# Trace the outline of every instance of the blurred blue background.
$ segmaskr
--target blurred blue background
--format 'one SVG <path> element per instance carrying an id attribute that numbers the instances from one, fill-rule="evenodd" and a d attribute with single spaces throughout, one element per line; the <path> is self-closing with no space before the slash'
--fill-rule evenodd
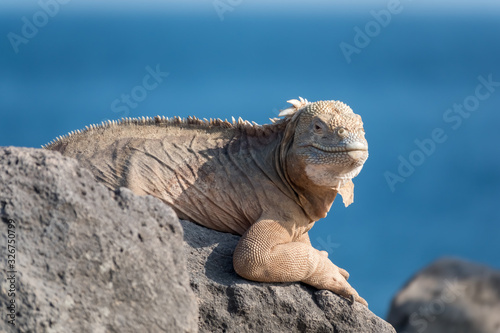
<path id="1" fill-rule="evenodd" d="M 233 116 L 264 123 L 288 105 L 284 101 L 301 96 L 310 100 L 335 99 L 344 101 L 363 117 L 371 155 L 356 180 L 355 203 L 346 209 L 338 199 L 327 218 L 317 223 L 310 233 L 313 246 L 329 251 L 332 261 L 352 273 L 350 281 L 378 315 L 385 317 L 392 296 L 415 272 L 436 258 L 447 255 L 457 256 L 500 268 L 500 82 L 500 6 L 494 1 L 402 1 L 398 7 L 391 7 L 392 1 L 326 2 L 218 0 L 180 1 L 108 1 L 105 6 L 96 1 L 68 0 L 17 1 L 7 0 L 0 3 L 0 145 L 39 147 L 56 137 L 89 124 L 124 117 L 166 115 L 229 118 Z M 432 132 L 439 127 L 447 140 L 431 145 Z M 150 71 L 160 71 L 157 82 L 149 79 L 146 90 L 143 81 Z M 397 171 L 402 159 L 414 164 L 410 170 Z M 464 103 L 470 111 L 454 112 L 453 105 Z M 427 153 L 417 146 L 415 139 L 427 142 Z M 483 81 L 494 81 L 487 87 L 476 88 Z M 481 99 L 474 97 L 478 88 Z"/>

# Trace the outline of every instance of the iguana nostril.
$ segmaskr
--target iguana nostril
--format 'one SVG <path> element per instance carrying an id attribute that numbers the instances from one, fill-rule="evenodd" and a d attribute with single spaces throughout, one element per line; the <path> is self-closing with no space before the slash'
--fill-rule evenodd
<path id="1" fill-rule="evenodd" d="M 343 138 L 348 136 L 348 131 L 344 128 L 340 128 L 338 131 L 338 135 L 342 137 Z"/>

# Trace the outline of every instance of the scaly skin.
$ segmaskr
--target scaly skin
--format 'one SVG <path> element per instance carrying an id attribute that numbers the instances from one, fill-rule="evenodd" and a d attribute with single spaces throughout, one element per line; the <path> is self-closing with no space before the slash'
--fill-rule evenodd
<path id="1" fill-rule="evenodd" d="M 233 262 L 236 272 L 244 278 L 265 282 L 288 282 L 301 281 L 321 289 L 326 289 L 368 305 L 347 282 L 348 273 L 331 262 L 326 252 L 314 249 L 310 244 L 308 232 L 317 220 L 326 216 L 337 194 L 341 194 L 347 207 L 353 201 L 353 178 L 359 173 L 368 155 L 361 118 L 346 105 L 337 101 L 323 101 L 311 103 L 301 99 L 289 101 L 294 106 L 279 113 L 285 119 L 273 120 L 274 124 L 260 126 L 241 121 L 231 123 L 218 120 L 202 121 L 195 118 L 167 120 L 163 118 L 126 120 L 91 127 L 58 139 L 44 147 L 75 158 L 92 171 L 95 177 L 111 189 L 124 186 L 141 195 L 152 195 L 172 206 L 180 218 L 187 219 L 212 229 L 242 235 L 234 253 Z"/>

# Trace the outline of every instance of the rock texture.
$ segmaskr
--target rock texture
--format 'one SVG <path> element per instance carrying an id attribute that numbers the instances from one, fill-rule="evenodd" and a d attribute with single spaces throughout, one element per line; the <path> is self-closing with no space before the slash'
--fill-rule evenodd
<path id="1" fill-rule="evenodd" d="M 400 333 L 472 333 L 500 333 L 500 272 L 487 267 L 458 259 L 446 258 L 437 261 L 416 274 L 396 296 L 393 300 L 388 319 Z"/>
<path id="2" fill-rule="evenodd" d="M 36 149 L 0 147 L 0 220 L 2 254 L 0 276 L 1 332 L 197 332 L 198 314 L 196 300 L 190 287 L 183 250 L 182 229 L 172 209 L 152 197 L 137 197 L 125 188 L 114 194 L 93 180 L 91 173 L 80 167 L 75 160 L 63 157 L 57 153 Z M 8 219 L 14 220 L 16 236 L 15 281 L 16 327 L 7 323 L 5 309 L 12 298 L 8 295 L 10 283 L 4 266 Z"/>
<path id="3" fill-rule="evenodd" d="M 358 303 L 354 304 L 328 291 L 320 291 L 300 283 L 274 284 L 252 282 L 241 278 L 233 271 L 232 254 L 239 237 L 207 229 L 183 220 L 184 233 L 172 210 L 156 198 L 136 196 L 126 189 L 112 192 L 95 182 L 90 172 L 80 167 L 76 161 L 46 150 L 8 147 L 0 149 L 0 221 L 2 254 L 8 239 L 7 229 L 10 220 L 14 221 L 16 236 L 15 283 L 16 327 L 7 323 L 5 310 L 11 299 L 9 275 L 3 265 L 0 271 L 0 303 L 2 310 L 0 332 L 176 332 L 280 332 L 395 332 L 391 326 Z"/>
<path id="4" fill-rule="evenodd" d="M 181 221 L 184 228 L 184 235 L 188 260 L 188 268 L 191 279 L 191 285 L 198 297 L 200 315 L 199 324 L 200 332 L 341 332 L 395 332 L 391 325 L 376 316 L 364 306 L 356 302 L 354 304 L 328 291 L 321 291 L 301 283 L 257 283 L 240 278 L 235 272 L 232 265 L 232 253 L 239 239 L 238 236 L 217 232 L 187 221 Z"/>

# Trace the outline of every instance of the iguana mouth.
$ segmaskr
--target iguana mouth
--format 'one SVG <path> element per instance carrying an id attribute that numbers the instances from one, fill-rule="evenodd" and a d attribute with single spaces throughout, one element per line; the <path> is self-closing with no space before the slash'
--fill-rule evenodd
<path id="1" fill-rule="evenodd" d="M 312 145 L 314 148 L 327 152 L 339 152 L 360 151 L 366 151 L 368 150 L 366 145 L 362 143 L 358 142 L 351 143 L 344 146 L 327 146 L 314 142 L 313 141 Z"/>

